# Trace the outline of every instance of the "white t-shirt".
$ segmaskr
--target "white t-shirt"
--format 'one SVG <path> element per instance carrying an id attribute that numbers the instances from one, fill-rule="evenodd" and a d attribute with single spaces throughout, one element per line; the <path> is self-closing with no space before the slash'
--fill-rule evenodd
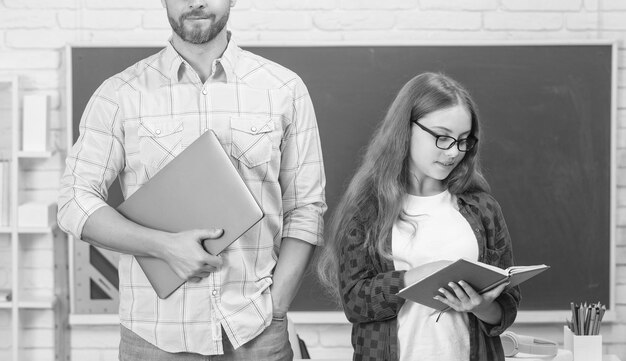
<path id="1" fill-rule="evenodd" d="M 392 229 L 392 253 L 394 257 L 394 265 L 397 270 L 407 270 L 430 262 L 442 260 L 455 260 L 462 258 L 478 260 L 478 247 L 477 240 L 468 222 L 459 212 L 456 198 L 446 190 L 440 194 L 424 197 L 407 195 L 403 209 L 417 225 L 416 231 L 409 223 L 398 220 Z M 468 320 L 467 314 L 451 310 L 443 314 L 437 323 L 438 312 L 431 308 L 407 300 L 398 314 L 399 361 L 415 360 L 452 361 L 468 360 L 470 350 Z"/>

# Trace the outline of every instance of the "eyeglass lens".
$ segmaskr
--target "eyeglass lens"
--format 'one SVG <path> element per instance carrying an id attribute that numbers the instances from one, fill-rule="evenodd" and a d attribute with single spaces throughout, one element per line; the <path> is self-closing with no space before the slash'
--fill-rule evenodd
<path id="1" fill-rule="evenodd" d="M 467 138 L 456 141 L 454 138 L 446 136 L 438 136 L 436 141 L 436 145 L 438 148 L 446 150 L 449 149 L 456 144 L 460 151 L 467 151 L 471 149 L 474 145 L 473 139 Z"/>

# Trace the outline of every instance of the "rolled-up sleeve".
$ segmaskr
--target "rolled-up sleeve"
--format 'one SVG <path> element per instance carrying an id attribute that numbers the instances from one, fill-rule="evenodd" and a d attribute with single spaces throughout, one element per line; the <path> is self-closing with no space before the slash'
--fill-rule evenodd
<path id="1" fill-rule="evenodd" d="M 81 119 L 79 128 L 80 134 L 76 142 L 68 153 L 65 171 L 62 177 L 58 203 L 58 223 L 61 229 L 77 238 L 81 238 L 83 228 L 88 217 L 101 207 L 105 206 L 109 187 L 124 166 L 123 134 L 119 104 L 116 101 L 116 88 L 115 81 L 109 80 L 98 88 L 88 103 Z"/>
<path id="2" fill-rule="evenodd" d="M 325 195 L 325 177 L 321 145 L 318 128 L 312 102 L 306 87 L 299 78 L 294 82 L 292 120 L 285 132 L 281 148 L 281 169 L 279 179 L 282 191 L 283 219 L 283 237 L 296 238 L 315 245 L 321 245 L 323 241 L 323 215 L 326 210 Z"/>

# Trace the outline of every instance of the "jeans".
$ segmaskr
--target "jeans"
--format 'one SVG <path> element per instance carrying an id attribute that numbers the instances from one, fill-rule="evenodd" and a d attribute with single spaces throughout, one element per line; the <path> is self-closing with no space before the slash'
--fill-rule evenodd
<path id="1" fill-rule="evenodd" d="M 287 317 L 283 318 L 273 318 L 271 323 L 262 333 L 252 340 L 234 350 L 224 331 L 222 331 L 224 354 L 211 356 L 185 352 L 175 353 L 166 352 L 147 342 L 125 327 L 121 326 L 121 338 L 119 352 L 119 361 L 126 361 L 210 361 L 284 361 L 293 360 L 293 352 L 288 338 L 287 325 Z"/>

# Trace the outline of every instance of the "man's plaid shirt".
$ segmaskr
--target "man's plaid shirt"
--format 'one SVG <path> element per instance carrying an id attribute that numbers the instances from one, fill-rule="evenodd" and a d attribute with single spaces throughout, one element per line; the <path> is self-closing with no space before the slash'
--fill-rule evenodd
<path id="1" fill-rule="evenodd" d="M 109 186 L 118 176 L 126 199 L 205 131 L 213 130 L 247 185 L 262 207 L 266 217 L 221 253 L 223 267 L 198 283 L 186 283 L 165 300 L 158 298 L 133 256 L 120 256 L 120 318 L 123 325 L 147 341 L 168 352 L 188 352 L 210 355 L 222 353 L 222 327 L 233 346 L 239 347 L 262 332 L 271 321 L 272 302 L 269 290 L 282 238 L 291 237 L 313 244 L 322 242 L 325 179 L 318 129 L 311 99 L 305 85 L 295 73 L 277 64 L 239 48 L 231 38 L 222 56 L 214 61 L 212 76 L 203 84 L 197 74 L 170 44 L 159 53 L 141 61 L 105 81 L 93 95 L 84 112 L 80 126 L 80 136 L 68 156 L 59 202 L 59 225 L 79 239 L 86 219 L 105 203 Z"/>
<path id="2" fill-rule="evenodd" d="M 340 284 L 344 311 L 349 321 L 353 323 L 352 334 L 352 342 L 354 349 L 354 360 L 398 360 L 397 315 L 405 300 L 395 294 L 404 287 L 404 271 L 395 271 L 392 260 L 386 260 L 368 251 L 363 245 L 364 228 L 368 226 L 357 217 L 353 221 L 349 237 L 343 244 L 339 257 L 342 261 L 340 268 Z M 479 261 L 504 268 L 514 265 L 511 241 L 507 227 L 499 205 L 493 197 L 486 193 L 457 194 L 460 212 L 469 223 L 478 241 Z M 514 322 L 521 297 L 518 286 L 502 293 L 496 300 L 502 308 L 503 316 L 499 325 L 487 325 L 469 313 L 470 353 L 468 361 L 504 361 L 504 355 L 499 335 Z M 415 355 L 417 361 L 420 355 Z"/>

